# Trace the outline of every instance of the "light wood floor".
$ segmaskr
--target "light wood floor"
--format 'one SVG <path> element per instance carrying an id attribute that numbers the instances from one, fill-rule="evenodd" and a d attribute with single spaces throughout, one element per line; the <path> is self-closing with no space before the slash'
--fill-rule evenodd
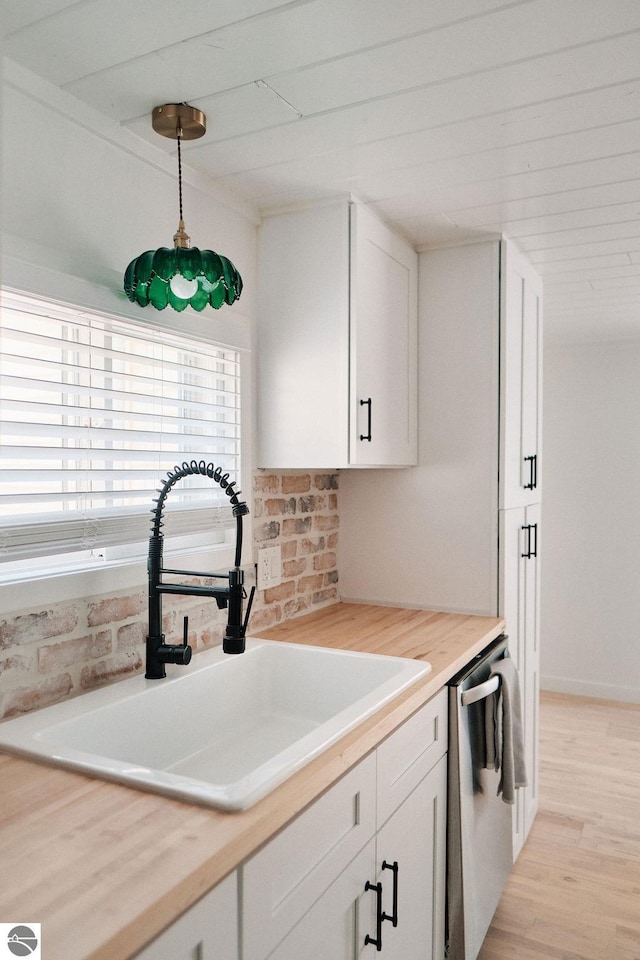
<path id="1" fill-rule="evenodd" d="M 540 808 L 537 817 L 504 892 L 478 960 L 640 960 L 640 706 L 552 694 L 543 694 L 541 708 Z"/>

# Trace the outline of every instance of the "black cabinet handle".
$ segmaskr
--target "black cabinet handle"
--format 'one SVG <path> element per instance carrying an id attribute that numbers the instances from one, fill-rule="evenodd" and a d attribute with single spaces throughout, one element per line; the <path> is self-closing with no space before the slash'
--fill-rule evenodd
<path id="1" fill-rule="evenodd" d="M 533 546 L 530 551 L 530 557 L 537 557 L 537 523 L 532 525 L 532 531 L 533 537 L 532 535 Z"/>
<path id="2" fill-rule="evenodd" d="M 525 542 L 525 548 L 521 555 L 522 558 L 528 559 L 537 557 L 537 524 L 533 524 L 523 525 L 521 529 L 524 531 L 526 539 Z"/>
<path id="3" fill-rule="evenodd" d="M 371 442 L 372 438 L 372 402 L 371 397 L 365 400 L 361 399 L 360 404 L 361 407 L 366 405 L 368 407 L 367 418 L 367 435 L 360 434 L 359 440 Z"/>
<path id="4" fill-rule="evenodd" d="M 365 945 L 371 944 L 375 946 L 378 953 L 382 950 L 382 923 L 383 919 L 382 904 L 382 883 L 380 882 L 373 884 L 368 881 L 365 885 L 365 891 L 376 890 L 376 937 L 374 938 L 367 934 L 364 941 Z"/>
<path id="5" fill-rule="evenodd" d="M 537 454 L 524 457 L 524 462 L 529 462 L 530 468 L 530 476 L 529 483 L 524 484 L 524 489 L 532 490 L 537 488 Z"/>
<path id="6" fill-rule="evenodd" d="M 398 862 L 388 863 L 385 859 L 382 863 L 382 870 L 388 869 L 393 871 L 392 911 L 392 915 L 388 915 L 386 912 L 382 914 L 382 921 L 390 920 L 394 928 L 398 926 Z"/>

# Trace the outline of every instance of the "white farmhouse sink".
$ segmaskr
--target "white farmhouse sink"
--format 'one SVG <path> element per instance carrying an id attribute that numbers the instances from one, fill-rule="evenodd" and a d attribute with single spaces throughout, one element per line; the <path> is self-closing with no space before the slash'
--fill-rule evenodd
<path id="1" fill-rule="evenodd" d="M 227 656 L 218 648 L 198 654 L 188 667 L 168 667 L 172 674 L 162 681 L 133 678 L 0 724 L 0 749 L 42 759 L 99 777 L 225 810 L 246 809 L 431 668 L 429 664 L 406 659 L 270 641 L 251 639 L 243 656 Z"/>

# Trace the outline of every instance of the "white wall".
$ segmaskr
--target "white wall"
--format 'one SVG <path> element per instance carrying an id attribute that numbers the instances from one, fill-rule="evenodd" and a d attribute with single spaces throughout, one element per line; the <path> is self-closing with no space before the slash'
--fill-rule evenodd
<path id="1" fill-rule="evenodd" d="M 640 342 L 548 347 L 545 353 L 544 432 L 544 490 L 541 635 L 542 686 L 579 694 L 640 702 Z"/>
<path id="2" fill-rule="evenodd" d="M 342 598 L 496 616 L 497 610 L 497 546 L 498 300 L 498 243 L 435 250 L 419 255 L 419 330 L 418 369 L 419 415 L 419 465 L 409 469 L 343 471 L 340 476 L 340 579 Z M 452 275 L 464 276 L 465 284 L 451 284 Z"/>

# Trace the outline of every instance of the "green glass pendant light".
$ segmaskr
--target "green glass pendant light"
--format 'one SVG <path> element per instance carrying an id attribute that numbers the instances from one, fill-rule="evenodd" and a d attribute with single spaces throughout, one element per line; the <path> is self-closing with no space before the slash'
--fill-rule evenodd
<path id="1" fill-rule="evenodd" d="M 172 248 L 164 247 L 142 253 L 130 263 L 125 272 L 124 289 L 128 299 L 144 307 L 150 304 L 160 311 L 167 306 L 182 312 L 188 305 L 200 312 L 208 305 L 218 309 L 223 303 L 232 304 L 240 297 L 243 285 L 240 275 L 232 262 L 227 258 L 211 250 L 192 247 L 183 219 L 182 196 L 181 140 L 199 139 L 206 131 L 206 118 L 203 112 L 186 104 L 164 104 L 153 109 L 152 128 L 161 135 L 177 140 L 178 151 L 179 199 L 179 223 Z"/>

